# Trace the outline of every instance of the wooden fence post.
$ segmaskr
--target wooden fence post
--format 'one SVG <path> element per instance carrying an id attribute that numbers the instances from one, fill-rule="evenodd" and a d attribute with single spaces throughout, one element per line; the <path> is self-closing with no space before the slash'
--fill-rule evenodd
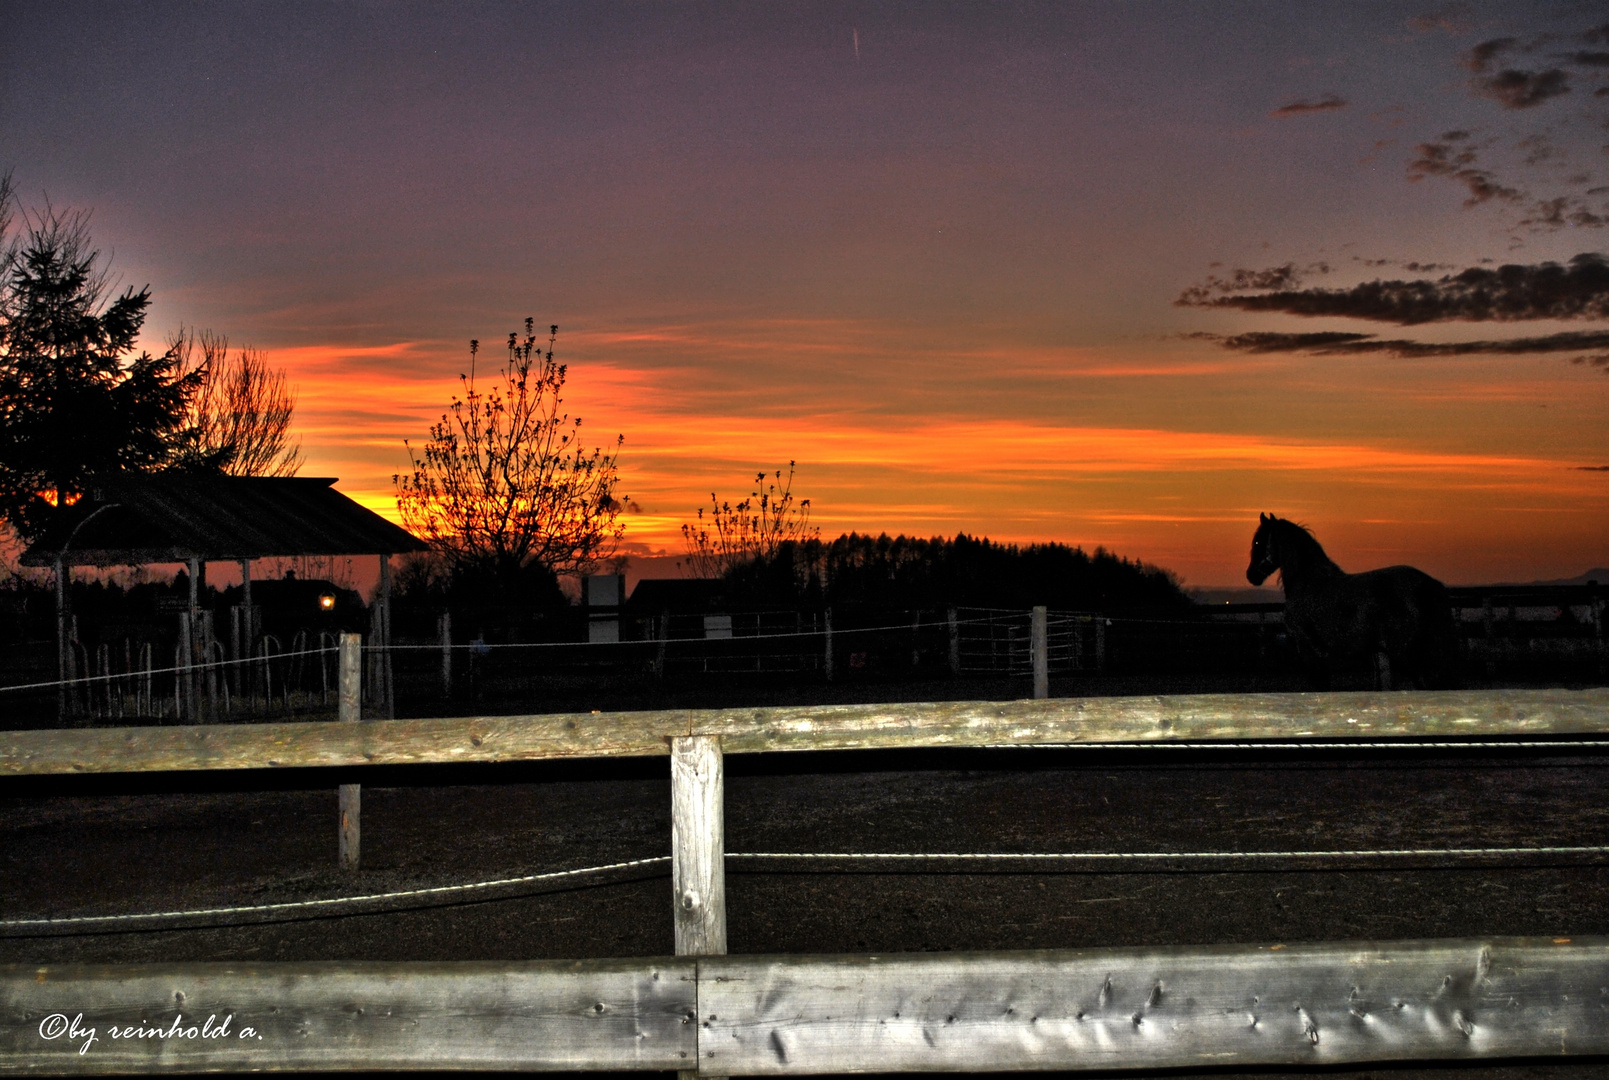
<path id="1" fill-rule="evenodd" d="M 959 676 L 961 669 L 960 642 L 958 612 L 956 608 L 952 607 L 947 610 L 948 636 L 948 660 L 951 676 Z"/>
<path id="2" fill-rule="evenodd" d="M 444 698 L 450 698 L 452 692 L 451 611 L 442 613 L 438 620 L 438 633 L 441 649 L 441 678 L 442 694 Z"/>
<path id="3" fill-rule="evenodd" d="M 362 636 L 343 632 L 339 639 L 338 684 L 338 722 L 358 722 L 361 718 L 361 656 Z M 361 816 L 361 786 L 357 784 L 341 784 L 338 791 L 339 807 L 339 863 L 343 870 L 357 870 L 360 862 Z"/>
<path id="4" fill-rule="evenodd" d="M 834 676 L 832 611 L 830 607 L 824 610 L 824 636 L 825 640 L 824 655 L 824 673 L 827 681 L 832 681 Z"/>
<path id="5" fill-rule="evenodd" d="M 1106 633 L 1107 619 L 1102 615 L 1097 615 L 1095 619 L 1095 665 L 1097 671 L 1104 671 L 1106 664 Z"/>
<path id="6" fill-rule="evenodd" d="M 1036 606 L 1032 609 L 1031 620 L 1031 645 L 1033 672 L 1033 699 L 1048 699 L 1048 643 L 1047 608 L 1043 606 Z"/>
<path id="7" fill-rule="evenodd" d="M 724 795 L 723 758 L 719 736 L 683 736 L 671 738 L 672 834 L 672 867 L 676 955 L 723 955 L 727 952 L 724 883 Z"/>

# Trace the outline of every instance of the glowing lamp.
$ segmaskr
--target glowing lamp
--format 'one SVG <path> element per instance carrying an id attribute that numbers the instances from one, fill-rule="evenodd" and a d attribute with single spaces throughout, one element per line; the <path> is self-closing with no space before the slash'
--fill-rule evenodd
<path id="1" fill-rule="evenodd" d="M 331 611 L 335 608 L 336 598 L 332 592 L 324 592 L 319 595 L 318 600 L 318 604 L 321 611 Z"/>

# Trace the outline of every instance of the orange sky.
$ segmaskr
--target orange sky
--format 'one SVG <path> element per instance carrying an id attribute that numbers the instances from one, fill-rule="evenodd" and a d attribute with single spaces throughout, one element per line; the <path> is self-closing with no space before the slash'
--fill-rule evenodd
<path id="1" fill-rule="evenodd" d="M 1558 360 L 1352 361 L 1326 377 L 1312 359 L 1227 356 L 1195 342 L 1153 340 L 1082 349 L 937 349 L 874 325 L 770 322 L 745 327 L 561 331 L 557 354 L 571 365 L 567 401 L 595 440 L 625 433 L 621 487 L 642 510 L 627 516 L 627 551 L 637 555 L 681 554 L 680 527 L 713 490 L 735 501 L 756 469 L 799 461 L 794 494 L 812 499 L 812 519 L 828 537 L 848 529 L 950 535 L 960 530 L 1012 541 L 1056 540 L 1113 550 L 1167 566 L 1198 586 L 1239 581 L 1256 514 L 1263 509 L 1308 522 L 1342 565 L 1356 569 L 1408 560 L 1455 582 L 1572 575 L 1604 562 L 1605 475 L 1579 467 L 1609 459 L 1601 423 L 1606 379 Z M 402 438 L 420 442 L 454 390 L 468 350 L 441 341 L 371 347 L 308 346 L 273 351 L 301 389 L 298 420 L 310 474 L 338 475 L 344 492 L 395 518 L 390 476 L 407 465 Z M 481 379 L 498 353 L 482 350 Z"/>

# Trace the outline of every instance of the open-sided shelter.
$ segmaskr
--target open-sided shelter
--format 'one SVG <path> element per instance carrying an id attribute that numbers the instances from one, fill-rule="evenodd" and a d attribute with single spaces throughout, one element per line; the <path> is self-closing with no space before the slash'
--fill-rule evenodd
<path id="1" fill-rule="evenodd" d="M 183 563 L 189 568 L 190 626 L 195 626 L 199 591 L 208 562 L 237 562 L 242 568 L 245 605 L 250 608 L 251 562 L 277 557 L 377 555 L 380 567 L 378 645 L 385 647 L 390 639 L 390 556 L 428 550 L 424 542 L 334 489 L 335 478 L 243 477 L 180 473 L 120 476 L 100 484 L 74 505 L 75 513 L 34 542 L 22 556 L 22 564 L 56 568 L 59 669 L 63 680 L 71 679 L 66 617 L 68 580 L 72 567 Z M 388 716 L 394 703 L 387 664 L 382 695 Z"/>

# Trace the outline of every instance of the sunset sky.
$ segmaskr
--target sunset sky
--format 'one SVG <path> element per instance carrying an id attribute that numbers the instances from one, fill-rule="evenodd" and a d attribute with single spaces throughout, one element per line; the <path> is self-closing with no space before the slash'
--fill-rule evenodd
<path id="1" fill-rule="evenodd" d="M 1609 20 L 1601 4 L 1185 3 L 453 4 L 84 4 L 9 0 L 0 19 L 0 170 L 12 169 L 25 205 L 92 208 L 93 234 L 122 284 L 153 290 L 145 344 L 155 352 L 183 324 L 263 348 L 297 385 L 306 474 L 339 476 L 341 490 L 394 517 L 391 479 L 445 407 L 477 337 L 484 362 L 527 316 L 560 326 L 556 355 L 569 364 L 568 404 L 599 442 L 621 435 L 629 553 L 680 554 L 679 528 L 714 491 L 736 500 L 757 471 L 798 461 L 795 485 L 827 537 L 849 529 L 1098 545 L 1175 570 L 1192 586 L 1240 583 L 1259 510 L 1304 521 L 1347 570 L 1409 561 L 1452 583 L 1558 578 L 1609 565 L 1609 266 L 1575 257 L 1609 252 Z"/>

